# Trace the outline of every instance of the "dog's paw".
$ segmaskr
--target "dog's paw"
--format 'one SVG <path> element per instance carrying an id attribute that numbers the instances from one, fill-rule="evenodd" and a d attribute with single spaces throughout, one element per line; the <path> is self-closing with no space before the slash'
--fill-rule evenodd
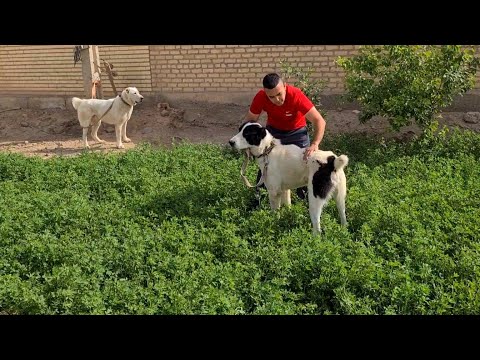
<path id="1" fill-rule="evenodd" d="M 97 139 L 96 140 L 96 141 L 103 144 L 103 143 L 107 143 L 106 142 L 105 140 Z"/>
<path id="2" fill-rule="evenodd" d="M 126 137 L 122 140 L 125 142 L 131 142 L 131 139 Z"/>
<path id="3" fill-rule="evenodd" d="M 117 147 L 119 149 L 123 149 L 126 147 L 122 144 L 118 144 Z"/>

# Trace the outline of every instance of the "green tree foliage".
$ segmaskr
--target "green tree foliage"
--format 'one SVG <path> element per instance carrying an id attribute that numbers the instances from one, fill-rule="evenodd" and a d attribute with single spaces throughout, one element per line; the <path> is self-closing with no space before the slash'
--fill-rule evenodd
<path id="1" fill-rule="evenodd" d="M 349 101 L 357 101 L 361 106 L 360 121 L 365 122 L 377 115 L 387 118 L 393 130 L 398 130 L 403 126 L 410 125 L 413 119 L 423 130 L 431 125 L 443 109 L 451 104 L 456 96 L 461 95 L 472 89 L 475 83 L 475 77 L 479 64 L 479 60 L 475 55 L 473 47 L 464 49 L 457 45 L 386 45 L 382 46 L 362 46 L 357 55 L 349 57 L 339 57 L 336 62 L 346 72 L 345 83 L 347 92 L 345 98 Z"/>

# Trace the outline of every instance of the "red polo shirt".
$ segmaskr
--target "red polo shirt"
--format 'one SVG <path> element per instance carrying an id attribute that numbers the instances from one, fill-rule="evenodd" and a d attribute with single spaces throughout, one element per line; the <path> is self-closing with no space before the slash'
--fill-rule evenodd
<path id="1" fill-rule="evenodd" d="M 284 131 L 291 131 L 306 126 L 306 120 L 305 115 L 314 105 L 299 88 L 286 84 L 286 95 L 284 103 L 280 106 L 273 104 L 262 88 L 255 96 L 250 107 L 250 111 L 254 114 L 261 114 L 262 110 L 266 112 L 268 116 L 267 121 L 267 125 L 269 125 L 276 129 Z"/>

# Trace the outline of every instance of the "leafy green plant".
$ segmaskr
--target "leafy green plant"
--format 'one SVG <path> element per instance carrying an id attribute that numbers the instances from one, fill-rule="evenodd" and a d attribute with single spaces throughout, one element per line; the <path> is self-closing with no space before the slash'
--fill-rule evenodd
<path id="1" fill-rule="evenodd" d="M 350 57 L 339 57 L 336 62 L 345 72 L 346 100 L 351 101 L 356 100 L 361 106 L 360 121 L 365 122 L 376 115 L 386 117 L 394 130 L 398 130 L 403 126 L 410 125 L 413 119 L 423 129 L 427 128 L 436 118 L 444 108 L 452 104 L 455 97 L 463 94 L 474 87 L 476 72 L 480 62 L 476 56 L 473 48 L 462 49 L 459 45 L 384 45 L 382 46 L 364 46 L 360 48 L 358 54 Z"/>
<path id="2" fill-rule="evenodd" d="M 249 211 L 250 190 L 243 186 L 238 172 L 243 160 L 219 146 L 185 143 L 165 150 L 144 146 L 118 154 L 86 153 L 80 156 L 45 160 L 0 152 L 0 314 L 382 314 L 480 314 L 480 250 L 478 235 L 480 228 L 480 133 L 454 131 L 448 136 L 437 131 L 426 138 L 419 138 L 409 143 L 384 142 L 358 135 L 327 138 L 328 148 L 341 149 L 349 156 L 347 206 L 348 228 L 340 226 L 334 200 L 322 211 L 322 237 L 312 237 L 307 203 L 298 201 L 272 215 L 266 201 L 259 210 Z M 249 176 L 255 177 L 256 167 L 248 167 Z"/>
<path id="3" fill-rule="evenodd" d="M 294 86 L 299 87 L 318 109 L 321 109 L 321 95 L 324 90 L 326 85 L 326 81 L 319 79 L 315 79 L 312 75 L 315 70 L 313 67 L 301 68 L 293 65 L 285 59 L 282 59 L 280 62 L 282 77 L 288 82 L 292 81 Z"/>

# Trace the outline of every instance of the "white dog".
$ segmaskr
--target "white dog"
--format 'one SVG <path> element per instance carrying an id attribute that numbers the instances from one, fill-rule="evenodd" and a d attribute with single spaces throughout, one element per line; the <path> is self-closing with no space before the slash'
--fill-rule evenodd
<path id="1" fill-rule="evenodd" d="M 279 140 L 274 138 L 268 130 L 260 124 L 255 122 L 246 122 L 240 126 L 239 133 L 229 140 L 229 145 L 238 150 L 245 150 L 256 158 L 257 163 L 262 172 L 262 178 L 256 186 L 260 186 L 263 180 L 268 192 L 271 209 L 276 210 L 282 205 L 291 205 L 291 195 L 290 190 L 304 186 L 308 186 L 308 194 L 309 210 L 314 234 L 320 233 L 320 217 L 324 206 L 333 194 L 336 193 L 336 203 L 342 225 L 347 225 L 345 211 L 346 185 L 346 177 L 343 169 L 348 163 L 348 157 L 344 155 L 336 156 L 333 152 L 319 150 L 313 153 L 306 162 L 303 160 L 304 150 L 295 145 L 283 145 Z"/>
<path id="2" fill-rule="evenodd" d="M 143 101 L 144 97 L 139 92 L 136 87 L 128 87 L 123 90 L 121 94 L 114 98 L 108 99 L 81 99 L 77 97 L 72 97 L 72 105 L 77 111 L 80 124 L 83 128 L 83 143 L 85 148 L 89 148 L 87 140 L 88 127 L 92 124 L 92 138 L 99 142 L 104 143 L 105 141 L 99 139 L 97 133 L 102 121 L 106 123 L 115 125 L 116 141 L 117 148 L 124 148 L 122 141 L 127 142 L 131 141 L 126 135 L 126 131 L 127 123 L 132 114 L 134 106 Z"/>

